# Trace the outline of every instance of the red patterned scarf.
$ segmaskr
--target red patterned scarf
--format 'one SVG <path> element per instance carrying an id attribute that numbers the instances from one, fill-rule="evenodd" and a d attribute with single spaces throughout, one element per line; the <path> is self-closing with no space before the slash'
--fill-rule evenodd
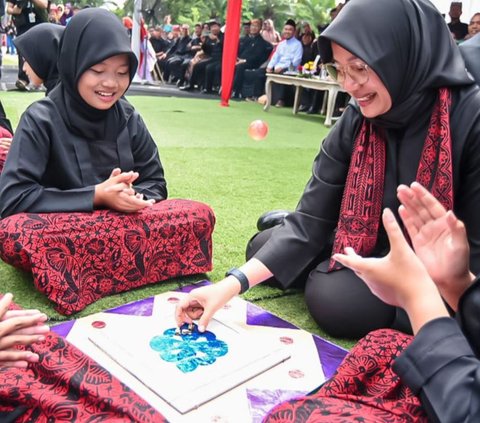
<path id="1" fill-rule="evenodd" d="M 350 165 L 346 181 L 332 253 L 343 253 L 346 247 L 352 247 L 358 255 L 367 256 L 373 251 L 376 244 L 381 215 L 384 186 L 385 162 L 385 144 L 383 131 L 376 128 L 365 120 L 355 141 Z M 415 180 L 424 186 L 449 210 L 453 209 L 453 189 L 450 117 L 451 94 L 448 88 L 440 88 L 438 99 L 434 107 Z M 329 267 L 329 271 L 335 270 L 342 267 L 331 258 Z"/>

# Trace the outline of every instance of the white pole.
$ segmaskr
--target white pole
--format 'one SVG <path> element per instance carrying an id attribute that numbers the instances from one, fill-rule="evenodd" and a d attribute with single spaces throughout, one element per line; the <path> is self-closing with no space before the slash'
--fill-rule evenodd
<path id="1" fill-rule="evenodd" d="M 140 33 L 142 14 L 141 12 L 142 8 L 142 0 L 134 0 L 133 23 L 131 41 L 131 47 L 139 62 L 139 66 L 137 70 L 137 73 L 134 78 L 134 82 L 139 82 L 143 80 L 138 73 L 138 71 L 140 68 Z"/>

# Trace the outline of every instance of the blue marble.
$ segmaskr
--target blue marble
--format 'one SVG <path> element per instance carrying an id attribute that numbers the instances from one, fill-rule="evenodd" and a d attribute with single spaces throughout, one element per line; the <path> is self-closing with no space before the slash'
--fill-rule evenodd
<path id="1" fill-rule="evenodd" d="M 171 328 L 164 331 L 163 335 L 153 337 L 150 342 L 150 347 L 155 351 L 159 352 L 160 358 L 167 362 L 175 363 L 177 368 L 185 373 L 191 372 L 195 370 L 200 366 L 206 366 L 215 363 L 217 358 L 224 356 L 228 353 L 228 346 L 224 341 L 217 339 L 215 334 L 209 331 L 199 332 L 195 324 L 192 333 L 188 334 L 178 335 L 175 328 Z M 181 329 L 188 328 L 185 324 Z"/>

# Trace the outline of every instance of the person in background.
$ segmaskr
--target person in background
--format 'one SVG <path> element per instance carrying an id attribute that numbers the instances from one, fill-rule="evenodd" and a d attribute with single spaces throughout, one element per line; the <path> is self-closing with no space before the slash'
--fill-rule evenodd
<path id="1" fill-rule="evenodd" d="M 303 51 L 302 44 L 295 36 L 296 23 L 292 19 L 288 19 L 285 24 L 283 30 L 283 39 L 281 43 L 279 43 L 272 56 L 266 68 L 266 73 L 271 73 L 282 74 L 288 71 L 296 72 L 301 63 L 302 53 Z M 283 107 L 285 104 L 285 85 L 281 84 L 273 84 L 272 89 L 272 97 L 276 98 L 275 107 Z"/>
<path id="2" fill-rule="evenodd" d="M 48 5 L 48 0 L 7 0 L 7 13 L 11 15 L 17 30 L 17 37 L 25 33 L 36 25 L 41 23 L 48 22 L 48 13 L 47 9 Z M 24 91 L 28 90 L 29 78 L 23 70 L 23 57 L 18 54 L 18 78 L 15 85 L 19 90 Z"/>
<path id="3" fill-rule="evenodd" d="M 460 42 L 467 36 L 468 32 L 468 24 L 464 23 L 460 21 L 460 17 L 462 13 L 462 2 L 451 2 L 449 11 L 450 21 L 448 24 L 448 27 L 453 35 L 454 39 L 458 42 Z"/>
<path id="4" fill-rule="evenodd" d="M 266 19 L 263 23 L 262 29 L 261 32 L 262 37 L 268 42 L 274 46 L 275 46 L 281 41 L 281 37 L 278 31 L 275 30 L 274 24 L 272 19 Z"/>
<path id="5" fill-rule="evenodd" d="M 46 96 L 55 87 L 58 81 L 58 74 L 57 59 L 60 43 L 65 27 L 57 24 L 49 23 L 43 23 L 36 26 L 26 33 L 18 37 L 15 42 L 18 51 L 24 58 L 24 70 L 28 76 L 32 84 L 38 87 L 43 84 L 46 89 Z"/>
<path id="6" fill-rule="evenodd" d="M 471 23 L 470 27 L 474 26 L 478 27 L 478 31 L 470 38 L 459 45 L 460 52 L 461 52 L 465 62 L 467 69 L 473 77 L 478 85 L 480 85 L 480 13 L 476 13 L 472 18 L 473 24 Z"/>
<path id="7" fill-rule="evenodd" d="M 162 27 L 166 34 L 168 34 L 172 31 L 173 27 L 172 23 L 172 19 L 171 15 L 166 15 L 163 20 L 163 24 Z"/>
<path id="8" fill-rule="evenodd" d="M 232 99 L 238 99 L 242 98 L 242 92 L 245 72 L 250 69 L 258 69 L 268 58 L 273 48 L 274 47 L 259 34 L 262 26 L 262 21 L 259 19 L 251 19 L 249 28 L 250 32 L 244 41 L 240 43 L 237 61 L 235 68 L 235 73 L 234 78 Z"/>
<path id="9" fill-rule="evenodd" d="M 246 21 L 242 23 L 242 28 L 240 36 L 240 40 L 239 49 L 241 48 L 243 41 L 247 40 L 250 34 L 250 31 L 251 21 Z"/>
<path id="10" fill-rule="evenodd" d="M 10 54 L 13 55 L 17 54 L 14 42 L 14 40 L 16 36 L 16 28 L 11 18 L 9 18 L 6 26 L 5 27 L 5 32 L 7 40 L 6 50 L 6 54 Z"/>
<path id="11" fill-rule="evenodd" d="M 301 41 L 303 34 L 307 33 L 312 35 L 312 40 L 316 40 L 315 34 L 309 22 L 305 21 L 304 21 L 297 25 L 296 32 L 296 37 Z"/>
<path id="12" fill-rule="evenodd" d="M 73 16 L 74 12 L 71 3 L 68 2 L 66 3 L 65 4 L 63 13 L 60 17 L 60 23 L 65 27 L 69 19 Z"/>
<path id="13" fill-rule="evenodd" d="M 467 40 L 471 38 L 480 33 L 480 13 L 475 13 L 472 17 L 468 26 L 468 33 L 463 40 Z"/>

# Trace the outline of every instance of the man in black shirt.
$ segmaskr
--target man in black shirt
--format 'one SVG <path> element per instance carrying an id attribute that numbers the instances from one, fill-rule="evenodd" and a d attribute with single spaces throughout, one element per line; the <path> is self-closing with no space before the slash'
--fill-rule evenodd
<path id="1" fill-rule="evenodd" d="M 462 13 L 462 2 L 451 2 L 449 13 L 451 20 L 448 26 L 454 37 L 457 42 L 463 40 L 468 33 L 468 24 L 460 22 L 460 17 Z"/>
<path id="2" fill-rule="evenodd" d="M 237 61 L 235 68 L 235 74 L 233 86 L 233 98 L 240 98 L 244 80 L 245 71 L 248 69 L 258 69 L 268 58 L 274 47 L 259 34 L 263 23 L 258 19 L 253 19 L 250 24 L 250 31 L 248 36 L 244 37 L 243 41 L 240 42 L 240 46 Z"/>

